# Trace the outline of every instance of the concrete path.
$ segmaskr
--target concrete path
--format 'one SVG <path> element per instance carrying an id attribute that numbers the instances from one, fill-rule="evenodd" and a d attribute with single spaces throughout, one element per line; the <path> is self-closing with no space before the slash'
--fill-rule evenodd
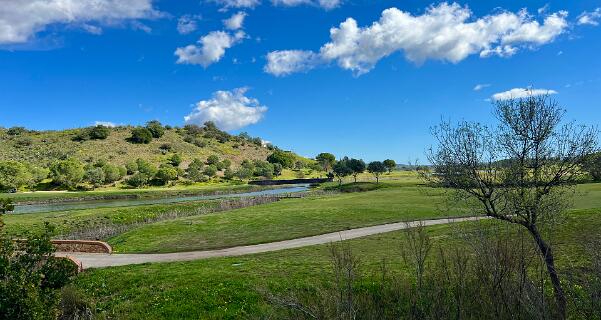
<path id="1" fill-rule="evenodd" d="M 419 221 L 408 222 L 408 224 L 404 222 L 398 223 L 394 223 L 365 227 L 301 238 L 254 245 L 241 246 L 215 250 L 185 252 L 158 254 L 105 254 L 83 253 L 57 253 L 56 256 L 68 256 L 81 262 L 83 269 L 149 263 L 187 261 L 219 257 L 239 256 L 288 249 L 297 248 L 334 242 L 405 229 L 407 225 L 412 226 L 418 225 Z M 421 221 L 424 225 L 429 226 L 456 222 L 471 221 L 483 219 L 483 217 L 467 217 L 463 218 L 458 218 L 425 220 Z"/>

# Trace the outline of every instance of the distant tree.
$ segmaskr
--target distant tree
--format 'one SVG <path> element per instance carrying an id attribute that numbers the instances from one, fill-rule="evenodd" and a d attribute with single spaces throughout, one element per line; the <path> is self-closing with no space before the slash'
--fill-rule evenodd
<path id="1" fill-rule="evenodd" d="M 179 154 L 175 153 L 170 157 L 169 162 L 172 166 L 177 167 L 181 164 L 182 160 L 182 158 Z"/>
<path id="2" fill-rule="evenodd" d="M 210 178 L 214 177 L 218 171 L 215 165 L 209 165 L 205 167 L 204 172 L 203 170 L 204 175 L 208 176 Z"/>
<path id="3" fill-rule="evenodd" d="M 5 132 L 9 135 L 13 135 L 13 136 L 17 135 L 21 135 L 29 132 L 26 128 L 22 127 L 11 127 Z"/>
<path id="4" fill-rule="evenodd" d="M 218 156 L 216 155 L 210 155 L 207 159 L 207 165 L 215 165 L 220 161 Z"/>
<path id="5" fill-rule="evenodd" d="M 155 175 L 155 179 L 159 184 L 164 185 L 165 185 L 171 181 L 177 180 L 178 178 L 178 170 L 174 167 L 170 165 L 166 165 L 164 164 L 159 167 L 159 168 L 156 174 Z"/>
<path id="6" fill-rule="evenodd" d="M 285 151 L 277 150 L 272 153 L 272 154 L 268 156 L 267 161 L 273 164 L 277 163 L 281 164 L 283 168 L 291 168 L 294 164 L 296 157 L 291 152 Z"/>
<path id="7" fill-rule="evenodd" d="M 394 160 L 390 159 L 387 159 L 383 161 L 384 166 L 385 166 L 388 171 L 389 175 L 396 167 L 396 162 Z"/>
<path id="8" fill-rule="evenodd" d="M 601 181 L 601 153 L 596 153 L 591 155 L 583 166 L 583 169 L 588 172 L 593 180 L 594 181 Z"/>
<path id="9" fill-rule="evenodd" d="M 299 160 L 297 160 L 294 164 L 294 169 L 296 170 L 300 170 L 304 168 L 305 166 L 304 162 L 303 162 Z"/>
<path id="10" fill-rule="evenodd" d="M 187 178 L 195 182 L 199 182 L 204 181 L 204 174 L 203 170 L 204 164 L 201 160 L 196 158 L 191 162 L 186 170 L 186 174 Z"/>
<path id="11" fill-rule="evenodd" d="M 274 165 L 268 162 L 259 160 L 255 160 L 254 163 L 254 169 L 255 167 L 253 174 L 254 176 L 263 177 L 266 179 L 272 179 L 274 174 Z"/>
<path id="12" fill-rule="evenodd" d="M 334 174 L 337 178 L 339 182 L 339 185 L 343 184 L 342 183 L 342 179 L 352 174 L 353 174 L 353 170 L 349 167 L 349 159 L 346 157 L 335 163 L 332 169 Z"/>
<path id="13" fill-rule="evenodd" d="M 235 176 L 235 172 L 230 168 L 226 168 L 224 172 L 224 179 L 228 180 L 232 180 Z"/>
<path id="14" fill-rule="evenodd" d="M 148 184 L 150 179 L 150 176 L 146 174 L 139 172 L 137 172 L 127 179 L 126 182 L 129 185 L 135 188 L 139 188 L 144 186 Z"/>
<path id="15" fill-rule="evenodd" d="M 103 169 L 102 168 L 94 167 L 90 167 L 85 171 L 84 180 L 89 183 L 94 187 L 98 187 L 104 184 L 105 182 L 105 174 Z"/>
<path id="16" fill-rule="evenodd" d="M 103 140 L 107 138 L 110 135 L 111 129 L 105 126 L 99 125 L 86 130 L 89 132 L 88 134 L 91 140 Z"/>
<path id="17" fill-rule="evenodd" d="M 224 159 L 221 163 L 222 168 L 225 169 L 230 168 L 231 166 L 231 161 L 228 159 Z"/>
<path id="18" fill-rule="evenodd" d="M 142 173 L 150 177 L 154 176 L 157 170 L 156 167 L 151 164 L 147 161 L 143 159 L 137 159 L 136 162 L 138 170 L 138 172 Z"/>
<path id="19" fill-rule="evenodd" d="M 241 167 L 236 171 L 235 176 L 241 180 L 245 180 L 249 179 L 253 176 L 253 172 L 251 169 L 243 167 Z"/>
<path id="20" fill-rule="evenodd" d="M 17 189 L 23 186 L 29 185 L 33 178 L 31 173 L 25 165 L 19 162 L 15 161 L 0 161 L 0 190 Z"/>
<path id="21" fill-rule="evenodd" d="M 316 156 L 315 160 L 320 164 L 322 170 L 326 172 L 330 172 L 331 171 L 333 166 L 336 162 L 336 159 L 334 155 L 330 153 L 321 153 Z"/>
<path id="22" fill-rule="evenodd" d="M 29 165 L 27 170 L 31 173 L 31 178 L 28 182 L 28 186 L 31 190 L 32 189 L 48 177 L 49 171 L 48 169 L 44 168 L 36 167 L 38 166 Z"/>
<path id="23" fill-rule="evenodd" d="M 159 148 L 160 151 L 164 154 L 168 153 L 169 152 L 173 149 L 172 145 L 169 143 L 163 143 Z"/>
<path id="24" fill-rule="evenodd" d="M 65 187 L 69 189 L 74 189 L 83 179 L 85 173 L 84 168 L 80 161 L 74 158 L 70 158 L 66 160 L 57 161 L 51 165 L 50 170 L 50 176 L 55 184 Z"/>
<path id="25" fill-rule="evenodd" d="M 117 166 L 109 164 L 104 164 L 106 165 L 101 166 L 105 176 L 105 183 L 112 183 L 121 180 L 123 177 L 120 170 Z"/>
<path id="26" fill-rule="evenodd" d="M 366 165 L 364 161 L 359 159 L 351 159 L 349 160 L 348 161 L 348 166 L 352 171 L 352 175 L 354 178 L 354 182 L 357 182 L 357 178 L 358 174 L 363 173 L 366 169 Z"/>
<path id="27" fill-rule="evenodd" d="M 165 131 L 165 129 L 162 124 L 158 121 L 157 120 L 153 120 L 146 123 L 146 128 L 151 134 L 153 138 L 160 138 L 164 135 Z"/>
<path id="28" fill-rule="evenodd" d="M 283 169 L 281 164 L 277 163 L 273 164 L 273 175 L 276 176 L 280 176 L 282 173 L 282 169 Z"/>
<path id="29" fill-rule="evenodd" d="M 151 142 L 153 137 L 151 132 L 146 128 L 139 128 L 141 127 L 132 129 L 131 133 L 131 137 L 129 139 L 130 142 L 137 144 L 147 144 Z"/>
<path id="30" fill-rule="evenodd" d="M 547 269 L 557 305 L 558 318 L 566 319 L 566 296 L 556 268 L 554 252 L 542 232 L 546 224 L 557 222 L 570 203 L 566 199 L 573 191 L 575 183 L 580 179 L 582 172 L 581 167 L 597 148 L 598 130 L 568 123 L 562 124 L 563 109 L 547 96 L 530 96 L 525 98 L 512 100 L 495 101 L 495 115 L 499 122 L 496 128 L 492 129 L 479 123 L 461 122 L 456 126 L 444 122 L 432 130 L 438 143 L 437 148 L 429 152 L 429 160 L 433 164 L 434 174 L 424 176 L 431 182 L 452 192 L 452 199 L 462 200 L 472 207 L 472 212 L 479 211 L 487 216 L 520 226 L 529 232 Z"/>
<path id="31" fill-rule="evenodd" d="M 379 176 L 387 171 L 387 167 L 385 166 L 383 162 L 377 161 L 373 161 L 368 164 L 367 169 L 371 174 L 373 174 L 376 179 L 377 183 L 379 183 Z"/>
<path id="32" fill-rule="evenodd" d="M 127 174 L 131 175 L 132 174 L 136 173 L 138 170 L 138 166 L 136 162 L 134 161 L 130 161 L 126 163 L 125 167 L 127 171 Z"/>

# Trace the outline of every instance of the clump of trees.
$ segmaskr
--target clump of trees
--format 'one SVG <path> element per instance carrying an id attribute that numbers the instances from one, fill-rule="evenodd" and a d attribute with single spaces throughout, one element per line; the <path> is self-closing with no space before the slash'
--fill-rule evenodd
<path id="1" fill-rule="evenodd" d="M 146 128 L 140 127 L 132 129 L 131 133 L 131 137 L 129 139 L 130 142 L 136 144 L 148 144 L 152 141 L 153 137 L 152 132 Z"/>
<path id="2" fill-rule="evenodd" d="M 66 187 L 67 189 L 74 190 L 77 186 L 83 179 L 85 175 L 84 165 L 78 160 L 74 158 L 68 158 L 70 159 L 55 161 L 50 167 L 50 177 L 55 185 Z"/>
<path id="3" fill-rule="evenodd" d="M 0 190 L 16 190 L 24 187 L 33 188 L 42 181 L 47 178 L 49 171 L 46 169 L 24 164 L 16 161 L 0 161 Z"/>
<path id="4" fill-rule="evenodd" d="M 296 157 L 292 152 L 279 150 L 276 150 L 266 158 L 269 163 L 275 164 L 276 163 L 280 164 L 283 168 L 292 168 L 295 163 L 296 159 Z"/>
<path id="5" fill-rule="evenodd" d="M 454 125 L 444 122 L 432 130 L 439 144 L 429 152 L 429 160 L 433 164 L 434 174 L 425 174 L 428 181 L 453 193 L 453 199 L 460 200 L 487 216 L 520 226 L 530 234 L 545 265 L 553 290 L 559 318 L 565 318 L 567 305 L 565 291 L 555 264 L 555 252 L 541 230 L 558 219 L 566 209 L 568 203 L 566 199 L 573 191 L 573 187 L 582 175 L 582 168 L 597 149 L 597 133 L 595 129 L 568 123 L 562 125 L 563 109 L 554 101 L 547 96 L 531 96 L 521 99 L 499 101 L 495 102 L 495 115 L 499 122 L 496 127 L 488 127 L 478 123 L 464 122 Z"/>
<path id="6" fill-rule="evenodd" d="M 599 152 L 589 156 L 589 159 L 584 163 L 583 168 L 589 174 L 591 179 L 594 181 L 601 181 L 601 152 Z"/>

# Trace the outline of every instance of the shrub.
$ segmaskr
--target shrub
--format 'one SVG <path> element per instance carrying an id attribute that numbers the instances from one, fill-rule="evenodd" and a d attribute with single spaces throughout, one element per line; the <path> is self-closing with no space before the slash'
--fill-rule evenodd
<path id="1" fill-rule="evenodd" d="M 209 165 L 217 165 L 215 164 L 219 163 L 219 157 L 216 155 L 211 155 L 207 158 L 207 162 L 205 162 Z"/>
<path id="2" fill-rule="evenodd" d="M 245 180 L 250 178 L 253 176 L 253 172 L 251 169 L 243 167 L 241 167 L 235 174 L 236 177 L 242 180 Z"/>
<path id="3" fill-rule="evenodd" d="M 174 154 L 170 157 L 169 162 L 172 166 L 177 167 L 181 164 L 182 160 L 182 158 L 178 153 Z"/>
<path id="4" fill-rule="evenodd" d="M 153 138 L 159 138 L 163 136 L 165 131 L 164 127 L 162 125 L 159 121 L 153 120 L 146 123 L 146 129 L 150 132 Z"/>
<path id="5" fill-rule="evenodd" d="M 137 163 L 138 172 L 145 174 L 148 176 L 152 176 L 156 173 L 157 169 L 151 164 L 147 161 L 143 159 L 137 159 L 136 163 Z"/>
<path id="6" fill-rule="evenodd" d="M 134 161 L 128 161 L 125 166 L 126 169 L 126 173 L 130 175 L 133 174 L 138 171 L 138 166 L 136 162 Z"/>
<path id="7" fill-rule="evenodd" d="M 187 178 L 193 181 L 198 182 L 204 181 L 205 179 L 203 171 L 204 164 L 201 160 L 197 159 L 194 159 L 189 165 L 187 169 L 186 170 L 186 174 Z"/>
<path id="8" fill-rule="evenodd" d="M 102 168 L 94 167 L 88 169 L 85 173 L 84 180 L 89 183 L 96 187 L 103 185 L 105 181 L 105 174 Z"/>
<path id="9" fill-rule="evenodd" d="M 15 189 L 19 188 L 26 185 L 29 185 L 33 177 L 29 171 L 26 166 L 19 162 L 15 161 L 0 161 L 0 190 Z"/>
<path id="10" fill-rule="evenodd" d="M 0 280 L 0 319 L 20 320 L 25 319 L 55 319 L 59 311 L 59 299 L 60 288 L 66 285 L 77 272 L 77 266 L 69 260 L 52 256 L 54 249 L 50 239 L 53 229 L 47 224 L 42 234 L 34 235 L 22 243 L 16 244 L 4 232 L 0 213 Z"/>
<path id="11" fill-rule="evenodd" d="M 151 132 L 146 128 L 134 128 L 131 132 L 131 136 L 129 139 L 130 142 L 138 144 L 147 144 L 151 142 L 153 137 Z"/>
<path id="12" fill-rule="evenodd" d="M 154 178 L 157 183 L 161 185 L 164 185 L 171 181 L 177 180 L 179 174 L 177 169 L 170 165 L 161 165 Z"/>
<path id="13" fill-rule="evenodd" d="M 149 181 L 150 180 L 148 175 L 140 172 L 134 174 L 128 179 L 126 181 L 127 184 L 135 188 L 138 188 L 147 185 Z"/>
<path id="14" fill-rule="evenodd" d="M 27 147 L 32 145 L 33 144 L 33 140 L 32 138 L 27 136 L 22 136 L 24 137 L 20 137 L 15 140 L 15 146 L 19 148 Z"/>
<path id="15" fill-rule="evenodd" d="M 216 174 L 218 170 L 217 170 L 216 166 L 212 165 L 208 165 L 204 170 L 204 175 L 208 176 L 209 177 L 214 177 Z"/>
<path id="16" fill-rule="evenodd" d="M 235 172 L 230 168 L 226 168 L 224 172 L 224 178 L 227 180 L 232 180 L 234 178 L 235 174 Z"/>
<path id="17" fill-rule="evenodd" d="M 110 134 L 110 128 L 109 128 L 105 126 L 99 125 L 89 129 L 89 135 L 90 139 L 95 140 L 103 140 L 107 138 Z"/>
<path id="18" fill-rule="evenodd" d="M 13 135 L 14 136 L 23 134 L 28 133 L 28 130 L 26 128 L 22 127 L 11 127 L 5 132 L 9 135 Z"/>
<path id="19" fill-rule="evenodd" d="M 82 164 L 78 160 L 73 158 L 68 158 L 70 159 L 55 162 L 51 165 L 50 170 L 50 175 L 54 183 L 57 185 L 65 187 L 69 189 L 74 189 L 83 179 L 85 172 Z"/>
<path id="20" fill-rule="evenodd" d="M 112 183 L 121 180 L 123 177 L 120 170 L 117 166 L 107 164 L 102 167 L 103 172 L 104 170 L 105 178 L 105 182 L 108 183 Z"/>
<path id="21" fill-rule="evenodd" d="M 273 164 L 278 163 L 282 165 L 282 167 L 287 168 L 291 168 L 293 165 L 295 161 L 296 157 L 291 152 L 276 150 L 276 151 L 269 156 L 268 155 L 267 161 Z"/>

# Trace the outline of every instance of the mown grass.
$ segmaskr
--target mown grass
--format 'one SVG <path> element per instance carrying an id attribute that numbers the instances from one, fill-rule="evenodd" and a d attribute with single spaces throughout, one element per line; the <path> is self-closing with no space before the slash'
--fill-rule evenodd
<path id="1" fill-rule="evenodd" d="M 449 207 L 441 190 L 420 186 L 406 185 L 401 182 L 380 183 L 380 189 L 374 191 L 309 197 L 301 199 L 289 199 L 274 203 L 235 210 L 228 212 L 186 217 L 149 224 L 131 230 L 108 240 L 117 252 L 170 252 L 204 250 L 284 240 L 367 226 L 395 222 L 456 216 L 474 215 L 469 210 Z M 574 209 L 601 208 L 601 184 L 579 185 L 574 200 Z"/>
<path id="2" fill-rule="evenodd" d="M 321 245 L 284 251 L 229 258 L 220 258 L 191 262 L 137 265 L 86 271 L 76 280 L 75 287 L 94 301 L 96 309 L 100 316 L 118 319 L 216 319 L 265 318 L 274 311 L 257 290 L 265 288 L 278 294 L 291 290 L 310 289 L 332 276 L 327 245 Z M 550 235 L 555 249 L 560 273 L 565 274 L 586 266 L 588 262 L 583 255 L 583 245 L 590 234 L 597 234 L 601 227 L 600 209 L 571 211 L 565 222 Z M 384 259 L 392 272 L 409 272 L 401 257 L 400 248 L 406 240 L 400 231 L 347 241 L 360 260 L 360 271 L 368 275 L 375 273 Z M 435 248 L 439 246 L 443 248 L 456 245 L 454 226 L 442 225 L 427 228 Z M 469 226 L 476 223 L 464 223 Z"/>
<path id="3" fill-rule="evenodd" d="M 416 186 L 390 187 L 368 192 L 315 196 L 299 199 L 287 199 L 274 203 L 219 213 L 176 219 L 145 225 L 109 239 L 109 242 L 117 252 L 169 252 L 211 249 L 276 241 L 314 235 L 359 227 L 394 222 L 450 216 L 470 215 L 468 211 L 457 209 L 444 210 L 438 207 L 443 201 L 439 190 Z"/>

